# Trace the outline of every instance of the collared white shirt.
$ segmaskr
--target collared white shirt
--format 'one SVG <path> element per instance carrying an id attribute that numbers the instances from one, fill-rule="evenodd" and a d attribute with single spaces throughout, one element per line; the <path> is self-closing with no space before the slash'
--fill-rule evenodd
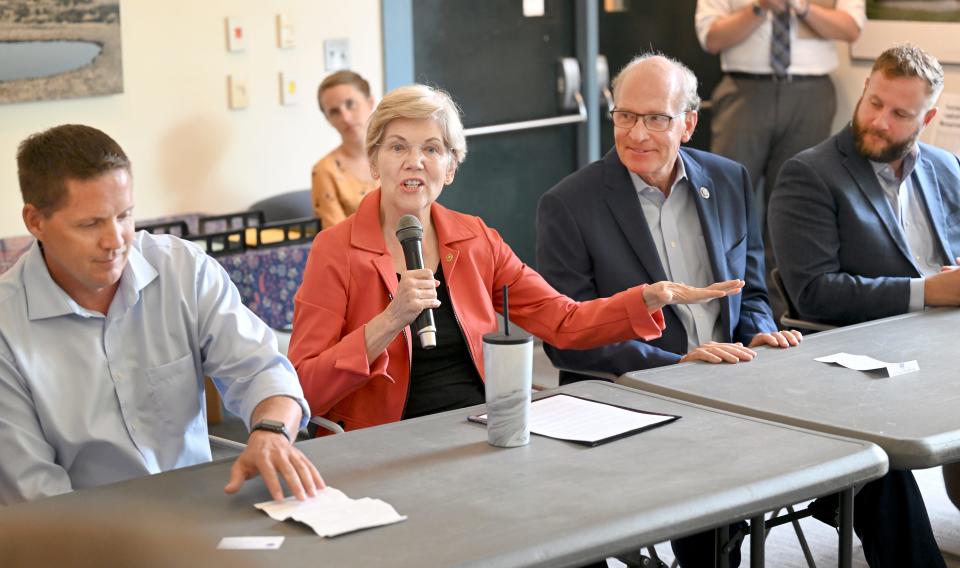
<path id="1" fill-rule="evenodd" d="M 936 237 L 929 221 L 929 215 L 912 176 L 919 156 L 919 146 L 915 145 L 911 152 L 904 158 L 901 177 L 897 177 L 889 163 L 869 161 L 883 190 L 909 249 L 910 259 L 919 273 L 925 277 L 939 273 L 944 263 L 936 245 Z M 912 278 L 910 284 L 909 311 L 922 311 L 925 302 L 923 278 Z"/>
<path id="2" fill-rule="evenodd" d="M 213 378 L 228 409 L 248 422 L 256 405 L 274 395 L 290 396 L 302 406 L 305 424 L 310 415 L 292 364 L 278 352 L 276 338 L 269 328 L 241 303 L 239 293 L 222 267 L 197 247 L 175 237 L 136 233 L 118 288 L 106 315 L 82 308 L 52 280 L 37 242 L 0 279 L 0 504 L 8 504 L 210 461 L 203 388 L 205 374 Z"/>
<path id="3" fill-rule="evenodd" d="M 807 26 L 799 26 L 797 16 L 791 15 L 791 64 L 787 70 L 789 74 L 804 75 L 826 75 L 835 70 L 838 64 L 835 41 L 824 39 L 812 34 Z M 770 63 L 770 49 L 772 30 L 772 14 L 768 11 L 765 16 L 766 20 L 740 43 L 723 50 L 720 55 L 721 67 L 725 72 L 740 72 L 762 74 L 773 73 Z M 696 34 L 702 47 L 706 48 L 706 39 L 710 28 L 717 19 L 752 4 L 754 0 L 698 0 L 695 17 Z M 836 8 L 850 14 L 861 29 L 866 21 L 865 0 L 836 0 Z"/>
<path id="4" fill-rule="evenodd" d="M 699 287 L 704 287 L 714 283 L 714 278 L 695 200 L 694 189 L 688 178 L 682 161 L 678 156 L 675 176 L 668 197 L 657 188 L 649 185 L 633 172 L 629 173 L 637 192 L 643 213 L 655 244 L 658 255 L 668 280 Z M 703 304 L 673 306 L 686 332 L 688 351 L 709 341 L 723 341 L 723 336 L 720 315 L 720 302 L 708 302 Z"/>

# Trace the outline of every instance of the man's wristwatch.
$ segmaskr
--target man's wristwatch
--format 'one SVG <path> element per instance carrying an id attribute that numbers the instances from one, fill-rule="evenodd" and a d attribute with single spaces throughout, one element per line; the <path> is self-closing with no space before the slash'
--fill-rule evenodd
<path id="1" fill-rule="evenodd" d="M 280 421 L 268 419 L 264 419 L 252 427 L 251 432 L 261 430 L 281 434 L 289 440 L 290 438 L 284 423 Z"/>
<path id="2" fill-rule="evenodd" d="M 754 1 L 751 6 L 753 14 L 758 17 L 764 17 L 765 11 L 758 1 Z"/>

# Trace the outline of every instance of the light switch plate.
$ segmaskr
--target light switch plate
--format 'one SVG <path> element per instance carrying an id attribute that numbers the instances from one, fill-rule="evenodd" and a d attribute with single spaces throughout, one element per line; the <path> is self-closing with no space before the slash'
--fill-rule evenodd
<path id="1" fill-rule="evenodd" d="M 544 0 L 523 0 L 522 7 L 523 5 L 523 15 L 526 17 L 540 17 L 545 15 L 545 4 Z"/>
<path id="2" fill-rule="evenodd" d="M 289 49 L 295 47 L 295 27 L 291 18 L 285 14 L 277 14 L 276 18 L 277 36 L 277 46 L 281 49 Z"/>
<path id="3" fill-rule="evenodd" d="M 285 72 L 280 72 L 279 75 L 280 99 L 281 104 L 287 106 L 296 104 L 299 99 L 299 91 L 297 79 L 292 74 Z"/>
<path id="4" fill-rule="evenodd" d="M 246 48 L 246 30 L 242 18 L 228 17 L 226 21 L 227 47 L 228 51 L 235 52 L 244 51 Z"/>
<path id="5" fill-rule="evenodd" d="M 246 78 L 235 75 L 227 75 L 228 95 L 228 105 L 230 109 L 235 110 L 247 108 L 249 103 L 248 98 L 248 91 Z"/>
<path id="6" fill-rule="evenodd" d="M 350 68 L 350 48 L 349 39 L 345 38 L 337 38 L 333 39 L 324 40 L 325 69 L 327 72 Z"/>

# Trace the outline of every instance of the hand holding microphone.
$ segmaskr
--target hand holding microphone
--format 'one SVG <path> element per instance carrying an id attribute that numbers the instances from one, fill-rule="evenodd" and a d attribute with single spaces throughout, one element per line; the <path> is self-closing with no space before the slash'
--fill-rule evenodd
<path id="1" fill-rule="evenodd" d="M 423 230 L 419 219 L 412 215 L 404 215 L 398 222 L 396 236 L 403 249 L 407 271 L 402 277 L 395 300 L 398 310 L 402 310 L 399 316 L 406 322 L 406 317 L 418 312 L 412 327 L 419 337 L 423 349 L 433 349 L 436 345 L 436 327 L 431 307 L 439 307 L 439 302 L 436 298 L 436 282 L 429 270 L 424 269 L 422 249 Z"/>

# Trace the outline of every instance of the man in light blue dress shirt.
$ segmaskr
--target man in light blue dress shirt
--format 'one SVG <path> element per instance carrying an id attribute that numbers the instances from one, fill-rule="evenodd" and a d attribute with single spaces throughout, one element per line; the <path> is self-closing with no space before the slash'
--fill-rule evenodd
<path id="1" fill-rule="evenodd" d="M 63 125 L 29 137 L 19 146 L 18 163 L 24 222 L 37 241 L 0 280 L 0 504 L 9 504 L 205 462 L 211 459 L 203 400 L 203 376 L 212 377 L 228 409 L 242 417 L 251 431 L 246 448 L 233 465 L 226 492 L 236 493 L 245 480 L 261 474 L 273 498 L 283 498 L 280 478 L 299 499 L 315 493 L 324 483 L 316 469 L 290 440 L 309 418 L 309 411 L 291 363 L 278 352 L 276 339 L 270 329 L 245 307 L 224 270 L 197 247 L 174 237 L 134 232 L 131 165 L 120 146 L 103 132 L 86 126 Z"/>

